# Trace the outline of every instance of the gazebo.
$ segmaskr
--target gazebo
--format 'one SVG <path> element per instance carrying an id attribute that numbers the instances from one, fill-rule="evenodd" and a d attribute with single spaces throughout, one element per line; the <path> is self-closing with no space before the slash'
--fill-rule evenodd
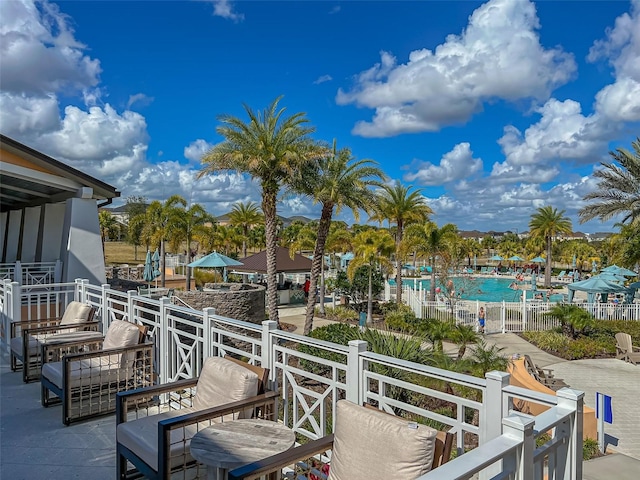
<path id="1" fill-rule="evenodd" d="M 587 292 L 589 304 L 595 303 L 595 295 L 599 293 L 602 297 L 602 301 L 606 302 L 609 293 L 623 293 L 627 291 L 626 287 L 597 276 L 595 276 L 586 280 L 569 284 L 567 285 L 568 289 L 568 300 L 570 304 L 574 298 L 575 291 L 582 291 Z"/>

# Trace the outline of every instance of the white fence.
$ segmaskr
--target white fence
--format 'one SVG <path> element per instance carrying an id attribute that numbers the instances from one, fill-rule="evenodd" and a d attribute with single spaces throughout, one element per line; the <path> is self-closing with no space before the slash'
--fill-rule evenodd
<path id="1" fill-rule="evenodd" d="M 94 286 L 84 279 L 72 284 L 41 285 L 36 291 L 8 281 L 0 284 L 2 303 L 3 325 L 40 312 L 58 311 L 73 298 L 93 305 L 105 331 L 115 318 L 148 325 L 155 344 L 155 365 L 161 383 L 197 376 L 205 357 L 232 354 L 269 369 L 271 386 L 282 394 L 281 420 L 298 434 L 311 439 L 319 438 L 332 431 L 335 405 L 339 399 L 345 398 L 357 403 L 370 402 L 389 412 L 408 416 L 418 421 L 438 426 L 455 434 L 458 458 L 420 478 L 470 478 L 479 472 L 481 479 L 496 478 L 533 479 L 580 479 L 582 455 L 582 393 L 567 389 L 559 391 L 557 397 L 509 386 L 509 374 L 491 371 L 483 379 L 368 352 L 366 342 L 354 341 L 345 346 L 278 330 L 275 321 L 265 321 L 260 326 L 215 315 L 212 309 L 197 311 L 171 304 L 167 297 L 157 300 L 139 296 L 133 290 L 125 293 L 110 289 L 108 285 Z M 514 400 L 520 398 L 550 406 L 546 413 L 534 417 L 514 412 Z M 553 439 L 543 446 L 535 448 L 534 436 L 553 430 Z M 8 338 L 3 337 L 3 348 L 7 349 Z"/>
<path id="2" fill-rule="evenodd" d="M 62 277 L 62 262 L 58 261 L 52 262 L 23 262 L 17 261 L 13 263 L 0 263 L 0 281 L 9 280 L 15 281 L 23 285 L 42 285 L 46 284 L 59 283 Z"/>
<path id="3" fill-rule="evenodd" d="M 411 308 L 417 318 L 455 318 L 456 322 L 460 324 L 476 325 L 480 306 L 485 308 L 486 321 L 485 332 L 490 333 L 521 332 L 527 330 L 543 331 L 551 329 L 559 325 L 559 320 L 549 314 L 554 303 L 534 301 L 518 302 L 486 302 L 461 300 L 457 299 L 438 301 L 425 300 L 426 292 L 412 289 L 407 286 L 403 286 L 403 302 Z M 627 304 L 599 303 L 592 304 L 582 303 L 574 303 L 578 306 L 592 313 L 595 318 L 603 320 L 640 320 L 640 303 Z M 387 286 L 386 294 L 394 295 L 395 286 Z"/>

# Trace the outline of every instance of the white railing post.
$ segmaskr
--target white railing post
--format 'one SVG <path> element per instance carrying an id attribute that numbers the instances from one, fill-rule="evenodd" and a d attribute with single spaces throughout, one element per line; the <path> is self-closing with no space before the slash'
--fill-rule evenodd
<path id="1" fill-rule="evenodd" d="M 526 331 L 527 321 L 527 309 L 526 294 L 526 290 L 523 291 L 522 302 L 522 331 Z"/>
<path id="2" fill-rule="evenodd" d="M 515 480 L 533 480 L 534 467 L 533 460 L 533 454 L 535 447 L 533 432 L 535 421 L 536 420 L 517 415 L 512 415 L 502 420 L 505 435 L 520 440 L 522 443 L 517 449 L 515 454 L 504 458 L 503 463 L 503 470 L 507 472 L 515 472 Z"/>
<path id="3" fill-rule="evenodd" d="M 276 321 L 270 320 L 266 320 L 262 322 L 262 334 L 261 357 L 261 367 L 269 369 L 271 378 L 273 379 L 277 378 L 273 367 L 274 359 L 274 349 L 273 347 L 277 341 L 277 338 L 273 335 L 278 330 Z"/>
<path id="4" fill-rule="evenodd" d="M 159 311 L 159 330 L 160 352 L 160 357 L 158 362 L 160 371 L 160 383 L 162 384 L 167 383 L 172 376 L 173 372 L 169 372 L 169 336 L 167 307 L 170 303 L 170 299 L 166 297 L 162 297 L 160 300 Z"/>
<path id="5" fill-rule="evenodd" d="M 15 262 L 14 271 L 14 275 L 13 280 L 18 283 L 22 284 L 22 268 L 20 260 Z"/>
<path id="6" fill-rule="evenodd" d="M 506 333 L 506 303 L 503 299 L 501 307 L 501 331 L 503 334 Z"/>
<path id="7" fill-rule="evenodd" d="M 509 411 L 508 406 L 503 400 L 503 388 L 509 385 L 510 376 L 507 372 L 492 371 L 485 374 L 486 384 L 485 397 L 483 400 L 480 415 L 480 430 L 479 441 L 480 445 L 500 436 L 502 433 L 502 419 L 506 416 L 505 414 Z M 499 465 L 495 465 L 480 472 L 480 480 L 488 479 L 500 473 Z"/>
<path id="8" fill-rule="evenodd" d="M 578 391 L 568 388 L 562 388 L 556 392 L 557 400 L 557 408 L 566 410 L 570 410 L 574 412 L 569 423 L 570 432 L 557 432 L 560 433 L 567 433 L 569 440 L 565 453 L 566 457 L 564 459 L 560 449 L 557 465 L 565 465 L 563 479 L 578 480 L 582 479 L 583 447 L 583 420 L 584 392 Z M 567 429 L 567 423 L 556 426 L 556 429 Z"/>
<path id="9" fill-rule="evenodd" d="M 11 296 L 11 300 L 10 302 L 11 308 L 10 312 L 12 321 L 22 321 L 22 305 L 21 301 L 22 287 L 20 282 L 14 281 L 10 283 Z"/>
<path id="10" fill-rule="evenodd" d="M 109 305 L 108 298 L 108 292 L 110 289 L 110 284 L 101 284 L 101 320 L 103 333 L 105 334 L 110 324 L 110 316 L 108 306 Z"/>
<path id="11" fill-rule="evenodd" d="M 214 352 L 213 344 L 212 340 L 213 320 L 213 315 L 215 315 L 215 308 L 211 307 L 203 308 L 203 348 L 204 352 L 203 355 L 205 359 L 209 357 L 217 356 L 217 352 Z"/>
<path id="12" fill-rule="evenodd" d="M 135 303 L 134 297 L 138 295 L 137 290 L 127 290 L 127 317 L 129 321 L 133 323 L 137 323 L 136 320 L 134 310 L 135 312 L 135 307 L 134 303 Z"/>
<path id="13" fill-rule="evenodd" d="M 363 365 L 361 365 L 361 353 L 366 352 L 368 346 L 367 342 L 360 340 L 353 340 L 348 342 L 349 349 L 347 358 L 346 381 L 346 399 L 357 404 L 361 404 L 364 398 L 362 373 L 363 375 Z"/>

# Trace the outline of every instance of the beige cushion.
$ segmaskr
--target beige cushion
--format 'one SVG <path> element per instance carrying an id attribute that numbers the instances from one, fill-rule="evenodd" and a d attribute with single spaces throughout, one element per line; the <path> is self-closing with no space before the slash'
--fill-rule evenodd
<path id="1" fill-rule="evenodd" d="M 193 399 L 193 407 L 197 410 L 209 408 L 248 398 L 257 395 L 258 387 L 258 375 L 250 370 L 233 362 L 220 357 L 208 357 L 204 364 L 196 388 L 196 394 Z"/>
<path id="2" fill-rule="evenodd" d="M 116 433 L 117 442 L 132 451 L 148 465 L 156 471 L 158 470 L 158 422 L 167 419 L 187 414 L 193 412 L 194 408 L 184 408 L 179 410 L 174 410 L 122 423 L 117 426 Z M 172 465 L 180 464 L 183 460 L 189 463 L 192 459 L 189 453 L 189 440 L 184 445 L 182 441 L 185 437 L 189 439 L 199 430 L 197 424 L 191 424 L 184 429 L 180 428 L 170 432 Z M 186 458 L 183 458 L 182 452 L 186 452 Z"/>
<path id="3" fill-rule="evenodd" d="M 100 357 L 75 362 L 71 362 L 71 367 L 69 385 L 72 387 L 95 385 L 103 385 L 115 382 L 121 382 L 129 379 L 134 372 L 130 369 L 119 368 L 118 364 L 110 367 L 102 364 Z M 63 362 L 50 362 L 43 365 L 41 375 L 59 388 L 63 390 Z"/>
<path id="4" fill-rule="evenodd" d="M 140 329 L 134 324 L 126 321 L 118 320 L 114 320 L 110 325 L 104 339 L 102 349 L 123 348 L 138 345 L 140 338 Z M 119 363 L 122 369 L 128 368 L 133 362 L 136 354 L 132 352 L 125 355 L 119 354 L 106 355 L 100 359 L 103 366 L 111 368 L 117 367 Z"/>
<path id="5" fill-rule="evenodd" d="M 75 301 L 71 301 L 67 306 L 59 325 L 70 325 L 82 323 L 89 321 L 91 315 L 92 309 L 90 305 Z"/>
<path id="6" fill-rule="evenodd" d="M 402 480 L 413 480 L 427 473 L 431 468 L 434 454 L 436 430 L 418 423 L 417 428 L 411 428 L 408 421 L 399 417 L 395 417 L 381 411 L 369 409 L 342 399 L 337 403 L 336 426 L 329 480 L 368 480 L 372 478 Z"/>

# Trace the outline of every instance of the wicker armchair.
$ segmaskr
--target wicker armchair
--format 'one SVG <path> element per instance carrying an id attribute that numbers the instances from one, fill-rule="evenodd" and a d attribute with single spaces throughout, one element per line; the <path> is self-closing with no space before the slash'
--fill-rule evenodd
<path id="1" fill-rule="evenodd" d="M 275 420 L 277 392 L 263 390 L 268 377 L 268 370 L 247 364 L 229 357 L 210 357 L 204 363 L 200 377 L 118 394 L 116 415 L 117 465 L 117 476 L 119 480 L 142 476 L 153 479 L 168 479 L 177 472 L 184 474 L 179 478 L 191 478 L 196 475 L 207 476 L 205 471 L 190 455 L 190 439 L 199 431 L 215 422 L 228 421 L 239 418 L 259 418 Z M 129 470 L 129 463 L 135 468 Z"/>
<path id="2" fill-rule="evenodd" d="M 41 346 L 46 343 L 54 343 L 73 342 L 83 340 L 93 340 L 103 337 L 99 329 L 99 322 L 93 320 L 95 310 L 92 306 L 75 301 L 71 301 L 67 306 L 62 317 L 20 321 L 11 323 L 11 338 L 10 342 L 11 366 L 12 371 L 17 371 L 20 362 L 24 383 L 39 379 L 42 361 L 40 356 L 41 352 Z"/>
<path id="3" fill-rule="evenodd" d="M 417 424 L 368 406 L 363 407 L 342 399 L 337 405 L 335 433 L 263 460 L 237 468 L 229 472 L 228 480 L 254 480 L 268 475 L 277 478 L 315 479 L 328 478 L 332 480 L 368 480 L 374 478 L 402 480 L 413 480 L 450 460 L 454 435 L 447 432 L 440 432 L 424 425 Z M 293 469 L 293 477 L 281 475 L 282 469 Z"/>
<path id="4" fill-rule="evenodd" d="M 81 420 L 114 412 L 116 407 L 116 393 L 152 385 L 154 380 L 153 363 L 154 344 L 147 341 L 147 327 L 120 320 L 113 320 L 104 338 L 94 340 L 42 345 L 42 357 L 45 362 L 42 367 L 41 382 L 41 404 L 46 407 L 62 402 L 62 418 L 65 425 Z M 83 348 L 83 352 L 75 353 L 79 346 Z M 58 398 L 50 398 L 51 393 Z"/>

